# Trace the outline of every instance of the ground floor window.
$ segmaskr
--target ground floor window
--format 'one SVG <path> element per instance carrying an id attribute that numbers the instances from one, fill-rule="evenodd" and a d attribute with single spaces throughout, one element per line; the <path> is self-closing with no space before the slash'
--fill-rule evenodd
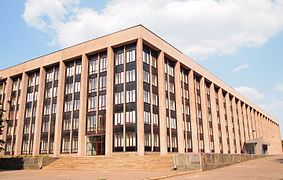
<path id="1" fill-rule="evenodd" d="M 99 135 L 95 136 L 91 136 L 87 137 L 87 141 L 86 154 L 87 156 L 104 155 L 105 153 L 105 136 L 103 135 Z"/>
<path id="2" fill-rule="evenodd" d="M 62 146 L 62 153 L 69 153 L 70 151 L 70 138 L 68 137 L 63 137 Z"/>

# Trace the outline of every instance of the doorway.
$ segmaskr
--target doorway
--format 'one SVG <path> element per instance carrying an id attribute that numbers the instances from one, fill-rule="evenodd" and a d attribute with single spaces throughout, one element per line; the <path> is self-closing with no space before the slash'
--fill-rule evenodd
<path id="1" fill-rule="evenodd" d="M 87 156 L 106 155 L 105 154 L 105 135 L 97 135 L 93 136 L 88 136 L 87 139 L 87 147 L 86 152 Z"/>

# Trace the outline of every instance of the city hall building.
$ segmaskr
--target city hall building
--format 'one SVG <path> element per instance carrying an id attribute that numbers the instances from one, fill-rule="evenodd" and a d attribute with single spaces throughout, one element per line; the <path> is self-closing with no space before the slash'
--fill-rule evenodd
<path id="1" fill-rule="evenodd" d="M 51 156 L 82 156 L 111 155 L 117 153 L 133 153 L 139 155 L 143 155 L 155 152 L 163 155 L 173 152 L 181 153 L 190 152 L 219 153 L 265 153 L 272 154 L 282 152 L 279 123 L 267 113 L 168 43 L 141 25 L 139 25 L 76 45 L 20 64 L 0 71 L 0 99 L 5 110 L 4 117 L 4 131 L 2 137 L 6 142 L 2 155 L 36 155 L 47 154 Z"/>

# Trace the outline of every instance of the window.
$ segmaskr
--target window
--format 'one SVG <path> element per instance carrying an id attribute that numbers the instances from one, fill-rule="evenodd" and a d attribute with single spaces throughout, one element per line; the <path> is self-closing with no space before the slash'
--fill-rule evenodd
<path id="1" fill-rule="evenodd" d="M 45 98 L 51 98 L 52 94 L 52 90 L 53 89 L 49 88 L 45 90 Z"/>
<path id="2" fill-rule="evenodd" d="M 28 140 L 23 140 L 22 150 L 22 154 L 28 154 Z"/>
<path id="3" fill-rule="evenodd" d="M 105 130 L 105 125 L 106 115 L 99 115 L 97 126 L 98 131 L 102 131 Z"/>
<path id="4" fill-rule="evenodd" d="M 118 85 L 116 84 L 120 84 L 124 83 L 124 72 L 118 72 L 120 73 L 116 73 L 115 76 L 115 84 Z"/>
<path id="5" fill-rule="evenodd" d="M 81 92 L 80 91 L 80 82 L 75 82 L 75 93 Z"/>
<path id="6" fill-rule="evenodd" d="M 92 79 L 89 79 L 89 93 L 96 92 L 97 90 L 97 78 L 96 77 Z"/>
<path id="7" fill-rule="evenodd" d="M 124 100 L 124 93 L 122 92 L 118 92 L 116 93 L 115 94 L 115 104 L 123 104 Z"/>
<path id="8" fill-rule="evenodd" d="M 67 67 L 66 72 L 66 77 L 72 77 L 74 74 L 74 66 L 70 66 L 72 67 Z"/>
<path id="9" fill-rule="evenodd" d="M 135 69 L 128 71 L 126 71 L 126 82 L 130 82 L 135 81 Z"/>
<path id="10" fill-rule="evenodd" d="M 144 111 L 144 124 L 149 124 L 150 126 L 151 122 L 150 117 L 150 112 L 148 112 Z"/>
<path id="11" fill-rule="evenodd" d="M 144 146 L 151 147 L 151 134 L 145 133 L 144 136 Z"/>
<path id="12" fill-rule="evenodd" d="M 73 92 L 73 83 L 69 84 L 66 84 L 65 94 L 72 94 Z M 51 98 L 51 95 L 50 96 Z"/>
<path id="13" fill-rule="evenodd" d="M 131 91 L 126 91 L 126 103 L 135 102 L 135 90 L 129 90 Z"/>
<path id="14" fill-rule="evenodd" d="M 8 126 L 7 131 L 7 135 L 12 135 L 12 131 L 13 127 L 12 126 Z"/>
<path id="15" fill-rule="evenodd" d="M 48 72 L 46 75 L 46 80 L 47 84 L 48 82 L 52 82 L 53 78 L 53 72 Z"/>
<path id="16" fill-rule="evenodd" d="M 127 133 L 126 136 L 126 147 L 135 147 L 136 145 L 136 134 L 134 133 Z"/>
<path id="17" fill-rule="evenodd" d="M 129 63 L 135 61 L 136 59 L 135 53 L 135 49 L 131 50 L 130 50 L 126 52 L 126 62 Z"/>
<path id="18" fill-rule="evenodd" d="M 52 114 L 55 114 L 57 109 L 57 104 L 53 104 L 52 107 Z"/>
<path id="19" fill-rule="evenodd" d="M 190 110 L 188 105 L 185 105 L 185 111 L 186 115 L 190 115 Z"/>
<path id="20" fill-rule="evenodd" d="M 26 118 L 30 118 L 31 116 L 32 109 L 31 108 L 27 108 L 26 111 L 25 116 Z"/>
<path id="21" fill-rule="evenodd" d="M 114 137 L 114 147 L 123 147 L 124 145 L 124 141 L 123 134 L 115 134 Z"/>
<path id="22" fill-rule="evenodd" d="M 96 116 L 88 116 L 87 119 L 87 131 L 96 131 Z"/>
<path id="23" fill-rule="evenodd" d="M 176 123 L 177 125 L 176 120 L 175 118 L 171 118 L 171 127 L 172 129 L 176 129 Z"/>
<path id="24" fill-rule="evenodd" d="M 157 60 L 155 56 L 152 56 L 152 63 L 151 61 L 152 67 L 157 68 Z"/>
<path id="25" fill-rule="evenodd" d="M 99 98 L 99 110 L 103 110 L 106 109 L 106 95 L 100 95 Z"/>
<path id="26" fill-rule="evenodd" d="M 170 82 L 169 83 L 169 92 L 174 93 L 174 84 Z"/>
<path id="27" fill-rule="evenodd" d="M 199 144 L 200 149 L 204 149 L 204 147 L 203 140 L 201 140 L 200 139 Z"/>
<path id="28" fill-rule="evenodd" d="M 159 123 L 158 118 L 158 114 L 153 113 L 152 116 L 153 125 L 159 126 L 158 125 Z"/>
<path id="29" fill-rule="evenodd" d="M 28 80 L 28 87 L 30 87 L 34 86 L 34 79 L 35 81 L 34 77 L 29 77 Z"/>
<path id="30" fill-rule="evenodd" d="M 49 132 L 49 121 L 43 121 L 42 124 L 42 133 Z"/>
<path id="31" fill-rule="evenodd" d="M 24 124 L 24 134 L 29 134 L 30 128 L 30 124 Z"/>
<path id="32" fill-rule="evenodd" d="M 156 75 L 152 75 L 152 85 L 157 86 L 157 76 Z"/>
<path id="33" fill-rule="evenodd" d="M 44 105 L 43 111 L 43 115 L 49 115 L 50 113 L 50 105 Z"/>
<path id="34" fill-rule="evenodd" d="M 154 141 L 153 146 L 154 147 L 159 147 L 159 135 L 158 134 L 154 134 L 154 138 L 153 143 Z"/>
<path id="35" fill-rule="evenodd" d="M 124 113 L 122 112 L 118 112 L 120 113 L 115 113 L 114 117 L 115 115 L 114 120 L 114 125 L 123 125 L 124 123 Z"/>
<path id="36" fill-rule="evenodd" d="M 71 120 L 70 119 L 66 119 L 64 120 L 63 121 L 63 130 L 70 130 L 71 128 Z"/>
<path id="37" fill-rule="evenodd" d="M 82 74 L 81 73 L 81 64 L 76 64 L 76 75 Z"/>
<path id="38" fill-rule="evenodd" d="M 149 73 L 145 71 L 143 71 L 143 81 L 147 83 L 150 83 Z"/>
<path id="39" fill-rule="evenodd" d="M 55 70 L 55 75 L 54 79 L 55 81 L 59 79 L 59 69 L 57 67 Z"/>
<path id="40" fill-rule="evenodd" d="M 106 76 L 102 76 L 101 78 L 100 76 L 100 91 L 105 90 L 106 90 L 106 82 L 107 78 L 106 80 L 107 77 Z"/>
<path id="41" fill-rule="evenodd" d="M 150 103 L 150 92 L 144 90 L 144 103 Z"/>
<path id="42" fill-rule="evenodd" d="M 152 104 L 156 106 L 158 106 L 158 96 L 156 94 L 152 94 Z"/>
<path id="43" fill-rule="evenodd" d="M 176 136 L 172 136 L 172 148 L 177 148 L 177 137 Z"/>
<path id="44" fill-rule="evenodd" d="M 149 53 L 145 52 L 144 50 L 143 53 L 143 62 L 147 64 L 149 64 Z"/>
<path id="45" fill-rule="evenodd" d="M 107 61 L 106 57 L 104 57 L 100 59 L 100 72 L 103 72 L 107 70 Z"/>
<path id="46" fill-rule="evenodd" d="M 170 76 L 174 77 L 174 68 L 172 66 L 168 65 L 168 71 Z"/>
<path id="47" fill-rule="evenodd" d="M 74 118 L 73 121 L 73 127 L 72 128 L 74 129 L 78 129 L 79 125 L 79 118 Z"/>
<path id="48" fill-rule="evenodd" d="M 68 112 L 72 111 L 72 101 L 67 101 L 66 103 L 65 101 L 64 112 Z"/>
<path id="49" fill-rule="evenodd" d="M 50 140 L 49 147 L 49 153 L 52 154 L 53 154 L 54 150 L 54 140 Z"/>
<path id="50" fill-rule="evenodd" d="M 62 153 L 69 153 L 70 151 L 70 138 L 68 137 L 63 137 L 62 144 Z"/>
<path id="51" fill-rule="evenodd" d="M 128 111 L 130 112 L 126 112 L 126 123 L 129 124 L 135 124 L 136 122 L 136 112 L 134 111 Z"/>
<path id="52" fill-rule="evenodd" d="M 77 153 L 78 151 L 78 137 L 73 137 L 72 140 L 72 153 Z"/>
<path id="53" fill-rule="evenodd" d="M 58 87 L 54 87 L 53 90 L 53 97 L 56 97 L 57 95 L 57 93 Z M 36 93 L 37 95 L 37 92 Z M 36 95 L 36 97 L 37 97 L 37 96 Z"/>
<path id="54" fill-rule="evenodd" d="M 95 97 L 89 97 L 88 100 L 88 112 L 95 111 L 96 111 L 97 105 L 97 96 L 93 96 Z"/>
<path id="55" fill-rule="evenodd" d="M 116 67 L 118 65 L 124 64 L 124 53 L 122 52 L 123 53 L 116 54 L 115 57 L 115 63 Z"/>
<path id="56" fill-rule="evenodd" d="M 96 59 L 89 62 L 89 73 L 90 75 L 93 74 L 97 73 L 98 69 L 98 60 Z"/>
<path id="57" fill-rule="evenodd" d="M 80 101 L 81 100 L 74 100 L 74 111 L 79 111 Z"/>
<path id="58" fill-rule="evenodd" d="M 40 147 L 40 153 L 43 154 L 47 154 L 48 141 L 46 140 L 41 140 Z"/>
<path id="59" fill-rule="evenodd" d="M 175 101 L 170 99 L 170 110 L 175 111 Z"/>

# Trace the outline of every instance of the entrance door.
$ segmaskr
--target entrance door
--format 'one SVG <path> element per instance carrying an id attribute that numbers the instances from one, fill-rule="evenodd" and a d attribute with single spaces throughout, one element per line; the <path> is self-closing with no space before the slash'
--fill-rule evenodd
<path id="1" fill-rule="evenodd" d="M 87 156 L 104 155 L 105 155 L 105 136 L 103 135 L 98 135 L 94 136 L 91 136 L 87 137 Z"/>

